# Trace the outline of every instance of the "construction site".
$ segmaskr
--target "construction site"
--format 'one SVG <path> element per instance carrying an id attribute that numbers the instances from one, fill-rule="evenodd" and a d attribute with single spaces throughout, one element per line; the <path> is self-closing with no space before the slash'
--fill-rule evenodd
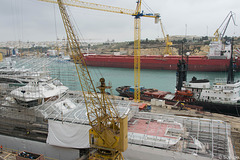
<path id="1" fill-rule="evenodd" d="M 4 66 L 6 63 L 1 63 L 5 71 L 1 70 L 1 78 L 13 79 L 10 81 L 1 79 L 1 110 L 0 114 L 3 121 L 0 122 L 1 143 L 3 147 L 11 151 L 19 152 L 24 150 L 56 159 L 76 159 L 90 152 L 89 138 L 88 134 L 90 127 L 83 93 L 72 89 L 64 90 L 48 97 L 43 97 L 44 94 L 40 84 L 50 85 L 54 80 L 48 77 L 57 77 L 66 86 L 70 88 L 77 82 L 72 62 L 67 62 L 59 61 L 59 58 L 41 58 L 41 63 L 34 58 L 30 59 L 20 58 L 16 58 L 12 67 L 7 70 Z M 127 159 L 143 159 L 151 157 L 150 159 L 157 159 L 161 156 L 165 159 L 169 159 L 169 157 L 181 159 L 236 159 L 239 149 L 237 129 L 231 126 L 231 116 L 221 116 L 226 118 L 222 120 L 217 120 L 218 116 L 214 116 L 207 118 L 201 114 L 191 114 L 196 111 L 181 112 L 176 110 L 166 109 L 166 106 L 152 105 L 152 112 L 145 112 L 139 111 L 139 106 L 143 103 L 137 103 L 128 99 L 116 96 L 110 96 L 111 102 L 117 108 L 120 117 L 128 116 L 128 148 L 122 155 Z M 39 105 L 33 106 L 27 100 L 28 96 L 38 101 Z M 22 82 L 31 79 L 38 80 L 39 84 L 28 85 L 32 82 L 30 82 L 26 85 Z M 56 68 L 59 64 L 65 72 L 62 73 Z M 27 101 L 19 103 L 17 99 L 21 99 L 22 96 Z M 25 64 L 33 64 L 37 67 L 29 67 Z M 84 95 L 90 97 L 90 93 Z M 17 93 L 16 90 L 22 90 Z M 7 65 L 11 64 L 8 61 Z M 169 114 L 162 114 L 165 112 Z"/>
<path id="2" fill-rule="evenodd" d="M 140 36 L 141 32 L 140 17 L 147 17 L 152 18 L 161 25 L 167 47 L 164 52 L 169 53 L 171 43 L 168 36 L 164 32 L 159 14 L 145 14 L 141 9 L 141 0 L 138 0 L 136 10 L 131 10 L 85 2 L 42 0 L 46 2 L 57 3 L 59 8 L 66 33 L 70 51 L 68 59 L 61 57 L 53 57 L 45 55 L 38 55 L 23 57 L 14 55 L 10 58 L 4 58 L 0 63 L 0 119 L 0 131 L 1 159 L 12 159 L 23 160 L 30 159 L 69 160 L 98 159 L 117 160 L 124 159 L 129 160 L 162 159 L 166 160 L 173 159 L 186 160 L 239 159 L 240 148 L 239 135 L 239 117 L 226 116 L 192 109 L 183 110 L 170 105 L 161 104 L 151 101 L 151 103 L 140 100 Z M 66 6 L 72 6 L 129 15 L 134 16 L 134 98 L 126 98 L 114 95 L 111 88 L 111 83 L 107 83 L 100 72 L 97 80 L 90 71 L 84 59 L 75 29 Z"/>

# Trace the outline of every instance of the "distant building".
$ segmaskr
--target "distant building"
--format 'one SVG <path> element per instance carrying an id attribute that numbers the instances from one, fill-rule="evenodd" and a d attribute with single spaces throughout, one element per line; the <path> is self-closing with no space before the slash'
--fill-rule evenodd
<path id="1" fill-rule="evenodd" d="M 193 35 L 186 35 L 188 36 L 182 35 L 174 35 L 169 37 L 170 39 L 170 41 L 174 41 L 183 40 L 184 38 L 188 41 L 199 40 L 203 37 L 199 36 Z M 164 41 L 164 38 L 157 38 L 157 40 L 162 41 Z"/>

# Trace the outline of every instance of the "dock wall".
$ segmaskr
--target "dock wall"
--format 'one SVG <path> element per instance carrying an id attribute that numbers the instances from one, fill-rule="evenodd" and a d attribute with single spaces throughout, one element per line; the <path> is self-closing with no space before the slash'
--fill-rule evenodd
<path id="1" fill-rule="evenodd" d="M 54 146 L 52 146 L 45 143 L 39 142 L 13 137 L 8 136 L 0 135 L 0 145 L 2 145 L 4 150 L 6 149 L 10 151 L 13 151 L 18 153 L 22 151 L 26 151 L 39 154 L 43 154 L 46 159 L 59 160 L 76 160 L 78 157 L 79 159 L 80 151 L 76 149 L 73 149 L 65 148 Z"/>

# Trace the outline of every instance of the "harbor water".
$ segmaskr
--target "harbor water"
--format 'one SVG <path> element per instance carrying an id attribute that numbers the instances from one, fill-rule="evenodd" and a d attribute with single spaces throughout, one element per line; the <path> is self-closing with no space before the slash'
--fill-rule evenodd
<path id="1" fill-rule="evenodd" d="M 164 70 L 154 70 L 142 69 L 140 75 L 140 84 L 146 88 L 154 88 L 163 91 L 175 92 L 176 82 L 176 71 Z M 96 81 L 100 78 L 99 74 L 94 74 L 98 70 L 101 74 L 106 80 L 106 82 L 110 82 L 114 91 L 113 94 L 117 94 L 118 93 L 114 90 L 118 87 L 121 86 L 129 85 L 130 86 L 134 86 L 134 70 L 132 69 L 118 68 L 96 67 L 89 67 L 89 70 L 93 73 L 94 80 Z M 206 79 L 210 80 L 211 83 L 215 81 L 216 78 L 227 78 L 228 73 L 226 72 L 191 72 L 189 71 L 187 75 L 187 81 L 191 81 L 191 80 L 194 75 L 197 79 Z M 235 73 L 235 80 L 236 80 L 240 79 L 240 75 L 239 73 Z"/>
<path id="2" fill-rule="evenodd" d="M 88 69 L 90 73 L 95 86 L 99 85 L 99 78 L 105 78 L 106 84 L 112 86 L 112 92 L 114 95 L 118 95 L 116 88 L 120 86 L 134 86 L 134 69 L 120 68 L 98 67 L 93 67 L 89 66 Z M 56 58 L 41 58 L 40 60 L 44 62 L 49 65 L 43 65 L 41 70 L 49 70 L 51 77 L 59 79 L 63 84 L 67 86 L 72 90 L 80 90 L 80 86 L 75 66 L 72 62 L 68 62 L 60 60 Z M 142 69 L 140 75 L 140 85 L 146 88 L 154 88 L 159 90 L 164 91 L 174 92 L 176 85 L 176 71 L 164 70 L 156 70 Z M 228 72 L 191 72 L 189 71 L 187 75 L 187 81 L 190 81 L 194 75 L 198 79 L 208 79 L 211 83 L 215 81 L 216 78 L 227 78 Z M 17 58 L 13 60 L 16 61 L 16 67 L 20 68 L 24 66 L 24 68 L 34 68 L 31 66 L 35 63 L 29 63 L 29 62 L 35 60 L 39 61 L 39 58 L 30 60 L 27 58 L 21 59 L 23 58 Z M 240 78 L 240 73 L 235 73 L 235 82 Z M 25 61 L 25 63 L 22 62 Z"/>
<path id="3" fill-rule="evenodd" d="M 112 92 L 114 95 L 118 95 L 116 88 L 120 86 L 134 86 L 134 69 L 122 68 L 97 67 L 88 66 L 88 69 L 90 73 L 95 86 L 99 85 L 99 79 L 103 77 L 105 78 L 107 85 L 112 85 Z M 146 88 L 154 88 L 163 91 L 175 92 L 176 82 L 176 71 L 164 70 L 156 70 L 142 69 L 140 75 L 140 85 Z M 74 68 L 74 64 L 73 66 L 63 67 L 63 65 L 70 65 L 68 64 L 56 62 L 54 65 L 56 71 L 59 72 L 58 77 L 64 84 L 64 79 L 60 77 L 69 72 L 69 68 L 71 68 L 75 79 L 73 85 L 69 85 L 70 80 L 67 80 L 65 85 L 69 86 L 71 89 L 75 90 L 80 89 L 79 82 L 77 77 L 77 73 Z M 208 79 L 212 83 L 218 78 L 223 78 L 227 79 L 228 73 L 226 72 L 193 72 L 189 71 L 187 75 L 187 81 L 191 81 L 192 77 L 194 76 L 198 79 Z M 240 73 L 235 73 L 235 80 L 240 79 Z M 68 70 L 64 70 L 65 67 Z"/>

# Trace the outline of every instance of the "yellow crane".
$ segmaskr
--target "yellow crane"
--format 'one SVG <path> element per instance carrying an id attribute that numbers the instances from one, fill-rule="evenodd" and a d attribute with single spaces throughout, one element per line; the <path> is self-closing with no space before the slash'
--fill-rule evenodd
<path id="1" fill-rule="evenodd" d="M 146 14 L 141 11 L 141 0 L 137 0 L 136 4 L 137 2 L 136 10 L 127 9 L 123 8 L 105 5 L 87 2 L 76 0 L 64 0 L 63 3 L 65 5 L 83 8 L 96 10 L 110 12 L 122 14 L 130 15 L 135 17 L 134 22 L 134 100 L 137 102 L 141 101 L 140 100 L 140 66 L 141 66 L 140 62 L 140 58 L 141 52 L 140 54 L 141 28 L 141 22 L 140 17 L 146 17 L 155 18 L 155 23 L 158 23 L 160 16 L 159 14 Z M 55 0 L 39 0 L 42 1 L 53 3 L 57 3 L 57 1 Z"/>
<path id="2" fill-rule="evenodd" d="M 122 153 L 127 149 L 128 145 L 127 137 L 128 133 L 127 126 L 127 116 L 123 117 L 119 117 L 119 113 L 113 105 L 108 97 L 105 93 L 105 89 L 110 88 L 105 85 L 105 79 L 101 77 L 100 81 L 101 85 L 97 87 L 101 91 L 101 96 L 99 96 L 94 85 L 80 49 L 80 46 L 78 42 L 78 38 L 75 32 L 74 26 L 72 24 L 65 6 L 61 0 L 57 0 L 67 37 L 70 47 L 71 52 L 70 53 L 73 58 L 77 72 L 82 91 L 86 106 L 88 119 L 92 129 L 89 130 L 89 137 L 90 147 L 95 148 L 96 152 L 92 153 L 88 159 L 123 159 Z"/>
<path id="3" fill-rule="evenodd" d="M 3 59 L 2 53 L 1 52 L 0 55 L 0 63 Z"/>
<path id="4" fill-rule="evenodd" d="M 1 52 L 0 55 L 0 63 L 3 59 L 3 56 Z"/>
<path id="5" fill-rule="evenodd" d="M 162 23 L 161 19 L 159 19 L 161 28 L 163 35 L 165 41 L 166 47 L 164 51 L 164 56 L 165 54 L 172 55 L 172 53 L 170 47 L 171 45 L 172 47 L 172 43 L 169 39 L 169 35 L 167 34 L 166 36 L 165 34 Z"/>
<path id="6" fill-rule="evenodd" d="M 224 36 L 230 21 L 232 19 L 235 26 L 236 26 L 236 24 L 234 18 L 234 13 L 231 11 L 230 11 L 222 23 L 215 32 L 214 34 L 214 38 L 211 40 L 217 42 L 217 41 L 222 40 L 222 39 Z M 221 30 L 219 34 L 219 31 L 221 29 L 223 30 Z"/>

